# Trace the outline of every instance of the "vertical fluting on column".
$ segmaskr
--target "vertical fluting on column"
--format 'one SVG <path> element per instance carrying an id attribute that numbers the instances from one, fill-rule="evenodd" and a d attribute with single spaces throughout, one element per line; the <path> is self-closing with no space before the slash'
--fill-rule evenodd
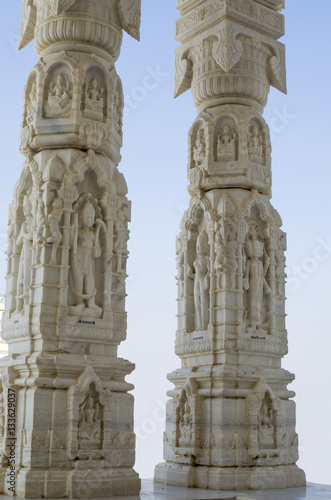
<path id="1" fill-rule="evenodd" d="M 124 101 L 121 81 L 114 66 L 120 52 L 123 29 L 139 40 L 140 0 L 24 0 L 20 42 L 20 49 L 34 39 L 39 59 L 28 78 L 24 93 L 24 108 L 21 129 L 21 152 L 27 157 L 15 188 L 9 216 L 7 292 L 2 336 L 9 343 L 9 358 L 1 364 L 1 439 L 0 491 L 26 498 L 101 498 L 124 494 L 139 494 L 140 480 L 133 468 L 135 460 L 135 437 L 133 429 L 133 396 L 127 393 L 134 388 L 124 378 L 135 368 L 132 363 L 117 357 L 117 347 L 126 337 L 125 301 L 127 246 L 131 208 L 124 177 L 118 170 L 122 140 L 122 116 Z M 9 439 L 14 439 L 15 462 L 10 461 Z M 7 405 L 9 392 L 14 403 Z"/>
<path id="2" fill-rule="evenodd" d="M 285 48 L 278 40 L 284 33 L 284 17 L 280 12 L 284 6 L 283 0 L 178 0 L 178 6 L 181 16 L 176 23 L 176 38 L 181 44 L 176 53 L 175 97 L 191 88 L 198 115 L 189 133 L 188 177 L 189 181 L 190 205 L 181 222 L 181 231 L 177 239 L 178 321 L 175 350 L 181 361 L 181 368 L 167 375 L 175 387 L 169 393 L 164 441 L 164 463 L 156 465 L 155 480 L 167 484 L 228 490 L 282 488 L 305 485 L 305 475 L 295 464 L 298 458 L 298 437 L 295 431 L 295 405 L 291 399 L 295 394 L 286 387 L 295 377 L 281 367 L 281 359 L 287 352 L 287 334 L 285 324 L 285 262 L 286 238 L 279 213 L 271 206 L 271 149 L 269 129 L 262 116 L 271 85 L 286 93 Z"/>

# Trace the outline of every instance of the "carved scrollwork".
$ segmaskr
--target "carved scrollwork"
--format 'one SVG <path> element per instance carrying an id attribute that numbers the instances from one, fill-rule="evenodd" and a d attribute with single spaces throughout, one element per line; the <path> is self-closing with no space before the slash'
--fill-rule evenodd
<path id="1" fill-rule="evenodd" d="M 270 78 L 270 82 L 273 87 L 285 94 L 287 93 L 286 74 L 285 51 L 285 46 L 280 43 L 276 51 L 273 47 L 272 50 L 273 54 L 270 57 L 268 62 L 271 73 Z"/>
<path id="2" fill-rule="evenodd" d="M 243 54 L 243 46 L 240 40 L 238 40 L 238 31 L 231 27 L 227 25 L 222 28 L 219 32 L 217 36 L 217 41 L 213 45 L 213 56 L 220 67 L 226 72 L 230 71 L 234 66 L 239 61 Z"/>
<path id="3" fill-rule="evenodd" d="M 135 39 L 139 41 L 140 39 L 140 32 L 141 10 L 141 0 L 119 0 L 118 5 L 118 10 L 123 29 L 131 36 Z"/>
<path id="4" fill-rule="evenodd" d="M 178 53 L 176 56 L 175 65 L 175 91 L 174 95 L 176 98 L 191 88 L 191 86 L 193 75 L 193 67 L 192 63 L 189 59 L 184 57 L 182 53 Z"/>
<path id="5" fill-rule="evenodd" d="M 20 31 L 19 46 L 19 50 L 25 47 L 29 43 L 33 40 L 34 36 L 34 31 L 36 23 L 37 10 L 34 5 L 34 0 L 24 0 L 23 5 L 21 24 Z"/>

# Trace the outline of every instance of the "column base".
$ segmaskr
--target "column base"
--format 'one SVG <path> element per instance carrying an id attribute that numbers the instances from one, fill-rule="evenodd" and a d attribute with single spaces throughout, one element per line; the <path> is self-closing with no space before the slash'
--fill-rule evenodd
<path id="1" fill-rule="evenodd" d="M 19 498 L 29 499 L 44 498 L 54 499 L 63 498 L 78 499 L 101 498 L 108 498 L 112 496 L 130 496 L 139 494 L 141 487 L 141 481 L 137 473 L 131 468 L 104 468 L 100 467 L 100 469 L 69 470 L 49 469 L 32 469 L 22 468 L 17 471 L 15 482 L 15 496 Z M 6 480 L 7 470 L 2 468 L 0 472 L 2 483 L 2 492 L 8 495 L 13 495 Z"/>
<path id="2" fill-rule="evenodd" d="M 269 467 L 219 467 L 195 466 L 185 465 L 167 462 L 158 464 L 155 469 L 154 481 L 160 483 L 176 486 L 187 487 L 193 487 L 209 489 L 233 491 L 234 490 L 255 490 L 282 489 L 296 487 L 304 487 L 306 483 L 305 473 L 295 465 L 289 465 Z"/>

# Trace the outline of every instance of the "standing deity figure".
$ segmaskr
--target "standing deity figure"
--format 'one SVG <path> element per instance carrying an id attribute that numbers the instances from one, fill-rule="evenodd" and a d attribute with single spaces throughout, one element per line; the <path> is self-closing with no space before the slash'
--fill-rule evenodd
<path id="1" fill-rule="evenodd" d="M 53 202 L 53 209 L 48 218 L 49 229 L 51 234 L 51 236 L 47 238 L 47 242 L 53 244 L 52 249 L 51 259 L 50 263 L 54 264 L 56 261 L 57 251 L 58 247 L 62 240 L 62 234 L 60 230 L 59 226 L 62 216 L 63 206 L 63 202 L 60 197 L 56 197 Z"/>
<path id="2" fill-rule="evenodd" d="M 74 213 L 74 218 L 71 239 L 71 265 L 70 263 L 72 285 L 71 288 L 76 300 L 76 307 L 84 308 L 86 303 L 88 308 L 92 309 L 101 314 L 101 309 L 95 303 L 95 297 L 97 293 L 95 279 L 95 260 L 101 256 L 100 235 L 100 230 L 103 223 L 101 219 L 96 219 L 95 214 L 95 210 L 91 202 L 87 201 L 83 206 L 79 215 Z"/>
<path id="3" fill-rule="evenodd" d="M 180 299 L 184 297 L 184 292 L 185 270 L 185 254 L 183 246 L 181 240 L 178 240 L 178 249 L 176 257 L 177 269 L 177 274 L 176 278 L 178 285 L 178 298 Z"/>
<path id="4" fill-rule="evenodd" d="M 252 327 L 260 327 L 262 323 L 262 315 L 263 293 L 270 294 L 271 290 L 267 282 L 265 277 L 269 267 L 270 259 L 267 255 L 264 263 L 263 258 L 266 253 L 264 243 L 257 238 L 257 232 L 252 230 L 250 239 L 248 239 L 245 246 L 247 259 L 243 284 L 244 290 L 248 291 L 248 310 L 250 325 Z"/>
<path id="5" fill-rule="evenodd" d="M 202 232 L 198 237 L 197 242 L 197 249 L 196 258 L 193 265 L 195 271 L 194 276 L 194 299 L 197 322 L 196 328 L 199 330 L 204 330 L 207 328 L 209 320 L 209 287 L 210 279 L 209 275 L 210 269 L 210 261 L 208 245 L 206 241 L 207 237 L 206 233 Z"/>
<path id="6" fill-rule="evenodd" d="M 122 256 L 127 253 L 126 245 L 129 238 L 129 231 L 127 228 L 127 218 L 124 211 L 124 207 L 120 207 L 122 208 L 117 211 L 117 217 L 115 223 L 115 232 L 114 247 L 114 251 L 117 256 L 117 273 L 123 273 L 122 266 Z"/>
<path id="7" fill-rule="evenodd" d="M 198 131 L 195 144 L 193 150 L 193 156 L 195 164 L 195 166 L 200 166 L 204 160 L 206 156 L 206 149 L 205 134 L 204 129 L 200 128 Z"/>
<path id="8" fill-rule="evenodd" d="M 27 115 L 26 120 L 28 124 L 31 124 L 33 120 L 35 114 L 37 103 L 37 81 L 35 80 L 34 79 L 31 89 L 28 99 L 27 106 Z"/>
<path id="9" fill-rule="evenodd" d="M 248 152 L 250 160 L 253 162 L 256 158 L 260 163 L 263 157 L 263 136 L 260 131 L 256 125 L 253 125 L 250 130 L 249 138 L 248 143 Z"/>
<path id="10" fill-rule="evenodd" d="M 221 129 L 218 137 L 217 146 L 217 154 L 218 160 L 235 160 L 236 154 L 236 134 L 234 130 L 228 125 L 224 125 Z"/>
<path id="11" fill-rule="evenodd" d="M 33 240 L 33 226 L 32 205 L 29 198 L 26 194 L 23 201 L 23 212 L 25 220 L 22 225 L 15 244 L 19 247 L 22 247 L 20 255 L 17 283 L 16 308 L 16 313 L 20 312 L 24 306 L 28 304 L 28 299 L 31 277 L 32 252 Z"/>
<path id="12" fill-rule="evenodd" d="M 65 73 L 60 73 L 57 77 L 55 82 L 51 82 L 49 86 L 48 101 L 46 104 L 46 110 L 47 114 L 51 117 L 62 116 L 66 114 L 70 111 L 71 106 L 70 85 L 71 87 L 70 81 L 68 77 Z"/>
<path id="13" fill-rule="evenodd" d="M 36 228 L 34 236 L 35 255 L 34 264 L 40 264 L 41 251 L 44 240 L 43 232 L 45 225 L 45 206 L 43 200 L 40 198 L 38 201 L 38 206 L 36 220 Z"/>
<path id="14" fill-rule="evenodd" d="M 215 262 L 215 269 L 217 273 L 217 285 L 220 289 L 222 285 L 222 273 L 226 273 L 226 278 L 223 285 L 225 288 L 230 287 L 232 290 L 235 286 L 235 272 L 237 268 L 236 251 L 236 233 L 234 228 L 230 224 L 226 224 L 224 230 L 224 240 L 220 230 L 216 233 L 215 246 L 216 255 Z"/>

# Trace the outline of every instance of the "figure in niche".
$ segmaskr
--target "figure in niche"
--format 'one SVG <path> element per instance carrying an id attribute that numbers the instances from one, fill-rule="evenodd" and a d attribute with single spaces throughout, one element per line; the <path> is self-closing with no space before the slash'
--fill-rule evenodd
<path id="1" fill-rule="evenodd" d="M 177 274 L 176 278 L 178 285 L 178 298 L 180 299 L 184 297 L 184 291 L 185 269 L 185 254 L 183 246 L 181 240 L 178 240 L 178 250 L 176 256 L 177 270 Z"/>
<path id="2" fill-rule="evenodd" d="M 236 250 L 237 246 L 236 239 L 236 231 L 232 224 L 224 224 L 224 238 L 223 238 L 220 230 L 216 234 L 215 251 L 216 249 L 215 268 L 217 275 L 217 284 L 218 288 L 224 287 L 226 290 L 229 286 L 231 289 L 235 288 L 235 274 L 237 267 Z M 222 284 L 222 273 L 224 273 L 224 281 Z"/>
<path id="3" fill-rule="evenodd" d="M 236 132 L 227 124 L 222 127 L 218 137 L 217 144 L 217 157 L 218 161 L 227 161 L 236 160 Z"/>
<path id="4" fill-rule="evenodd" d="M 248 152 L 250 161 L 253 161 L 262 164 L 263 162 L 263 136 L 261 132 L 257 126 L 253 125 L 250 129 L 248 143 Z"/>
<path id="5" fill-rule="evenodd" d="M 246 242 L 245 247 L 247 259 L 243 283 L 244 289 L 248 291 L 248 313 L 250 326 L 254 328 L 259 328 L 262 324 L 262 315 L 263 293 L 270 294 L 271 290 L 267 283 L 265 276 L 266 276 L 270 263 L 270 259 L 266 252 L 264 243 L 258 239 L 258 225 L 254 223 L 250 223 L 249 237 Z"/>
<path id="6" fill-rule="evenodd" d="M 63 202 L 60 197 L 56 197 L 53 202 L 53 207 L 52 211 L 49 215 L 48 219 L 48 223 L 51 236 L 47 238 L 47 243 L 52 243 L 52 250 L 50 263 L 55 265 L 57 256 L 57 250 L 62 240 L 62 234 L 59 225 L 62 217 L 63 209 Z"/>
<path id="7" fill-rule="evenodd" d="M 78 438 L 79 442 L 79 448 L 89 448 L 95 446 L 99 446 L 101 439 L 101 427 L 100 406 L 98 402 L 95 402 L 91 394 L 88 394 L 84 402 L 80 405 L 79 410 Z"/>
<path id="8" fill-rule="evenodd" d="M 122 264 L 122 259 L 123 255 L 127 255 L 127 242 L 129 238 L 129 231 L 127 227 L 127 223 L 128 221 L 124 211 L 126 207 L 123 205 L 117 212 L 117 217 L 115 223 L 115 232 L 114 247 L 114 251 L 117 256 L 117 273 L 123 273 Z"/>
<path id="9" fill-rule="evenodd" d="M 195 274 L 190 276 L 194 278 L 194 298 L 197 322 L 196 323 L 196 329 L 201 330 L 206 330 L 209 322 L 209 297 L 210 275 L 209 277 L 210 265 L 209 248 L 207 235 L 204 231 L 199 234 L 197 241 L 196 259 L 193 264 Z"/>
<path id="10" fill-rule="evenodd" d="M 280 296 L 284 296 L 286 279 L 287 276 L 285 271 L 286 265 L 286 259 L 284 254 L 282 250 L 279 250 L 275 255 L 276 263 L 276 267 L 275 271 L 276 277 L 278 284 L 278 295 Z"/>
<path id="11" fill-rule="evenodd" d="M 90 83 L 90 84 L 85 91 L 85 110 L 86 114 L 92 118 L 99 119 L 103 119 L 104 99 L 105 88 L 99 88 L 97 80 L 93 78 Z"/>
<path id="12" fill-rule="evenodd" d="M 25 305 L 28 305 L 30 283 L 31 277 L 32 252 L 33 240 L 33 226 L 32 205 L 29 198 L 26 194 L 23 201 L 23 212 L 25 220 L 21 227 L 16 243 L 17 247 L 22 247 L 20 255 L 18 272 L 17 285 L 16 308 L 15 313 L 19 313 Z"/>
<path id="13" fill-rule="evenodd" d="M 193 150 L 193 157 L 195 164 L 196 167 L 200 166 L 203 162 L 206 157 L 206 150 L 205 133 L 204 129 L 200 128 L 197 133 L 195 144 Z"/>
<path id="14" fill-rule="evenodd" d="M 38 205 L 36 221 L 36 228 L 34 236 L 35 255 L 35 264 L 40 264 L 41 252 L 42 246 L 44 242 L 44 236 L 43 234 L 45 226 L 45 206 L 43 200 L 40 198 L 38 201 Z"/>
<path id="15" fill-rule="evenodd" d="M 71 83 L 68 76 L 64 73 L 60 73 L 57 77 L 55 82 L 51 82 L 49 86 L 48 100 L 45 106 L 47 117 L 57 117 L 66 116 L 70 112 L 71 106 Z"/>
<path id="16" fill-rule="evenodd" d="M 27 110 L 26 121 L 29 126 L 33 121 L 35 115 L 37 103 L 37 82 L 38 81 L 34 80 L 31 88 L 27 102 Z"/>
<path id="17" fill-rule="evenodd" d="M 261 446 L 266 447 L 274 447 L 274 413 L 272 401 L 268 393 L 266 393 L 261 405 L 258 424 L 259 424 L 259 441 Z"/>
<path id="18" fill-rule="evenodd" d="M 95 316 L 101 316 L 101 308 L 95 304 L 95 297 L 97 293 L 95 279 L 95 260 L 101 256 L 100 235 L 100 231 L 104 224 L 101 219 L 96 219 L 94 207 L 90 201 L 86 201 L 80 209 L 80 213 L 73 214 L 73 224 L 71 236 L 71 258 L 70 262 L 71 278 L 71 288 L 76 300 L 75 307 L 82 312 L 86 306 L 93 311 L 90 312 Z"/>
<path id="19" fill-rule="evenodd" d="M 120 92 L 118 89 L 115 93 L 114 98 L 114 123 L 115 129 L 120 135 L 122 128 L 122 110 Z"/>
<path id="20" fill-rule="evenodd" d="M 179 412 L 179 424 L 180 438 L 187 440 L 191 440 L 191 409 L 188 400 L 186 400 L 185 403 L 181 403 L 180 409 Z"/>

